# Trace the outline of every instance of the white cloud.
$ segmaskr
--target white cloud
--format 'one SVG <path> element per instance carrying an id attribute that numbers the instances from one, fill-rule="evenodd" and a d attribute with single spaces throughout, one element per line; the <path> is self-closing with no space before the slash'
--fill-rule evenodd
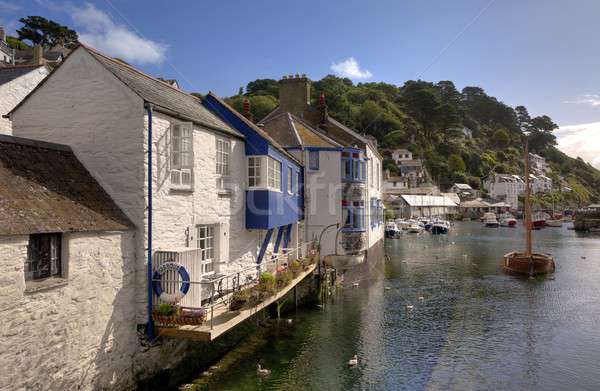
<path id="1" fill-rule="evenodd" d="M 372 77 L 372 73 L 365 69 L 361 69 L 360 66 L 354 57 L 350 57 L 345 60 L 341 62 L 337 63 L 333 63 L 330 68 L 336 75 L 343 77 L 347 77 L 351 79 L 366 79 Z"/>
<path id="2" fill-rule="evenodd" d="M 144 38 L 127 28 L 126 26 L 115 23 L 110 16 L 90 3 L 86 3 L 83 7 L 72 7 L 70 11 L 75 24 L 81 28 L 76 30 L 79 35 L 80 41 L 93 47 L 109 55 L 120 58 L 128 62 L 143 64 L 154 64 L 162 62 L 165 57 L 167 46 Z"/>
<path id="3" fill-rule="evenodd" d="M 593 123 L 561 126 L 555 133 L 558 140 L 558 148 L 567 154 L 573 157 L 580 157 L 594 166 L 600 169 L 600 122 Z"/>
<path id="4" fill-rule="evenodd" d="M 581 97 L 581 98 L 571 101 L 566 101 L 565 103 L 579 104 L 583 104 L 593 106 L 591 107 L 596 107 L 600 106 L 600 95 L 596 94 L 586 94 Z"/>

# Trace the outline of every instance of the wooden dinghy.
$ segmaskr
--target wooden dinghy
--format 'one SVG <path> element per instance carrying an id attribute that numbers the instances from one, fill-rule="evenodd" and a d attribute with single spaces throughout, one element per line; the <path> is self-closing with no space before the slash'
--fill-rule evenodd
<path id="1" fill-rule="evenodd" d="M 516 252 L 511 252 L 504 255 L 502 268 L 506 273 L 533 276 L 550 273 L 554 273 L 555 269 L 554 259 L 550 256 L 537 253 L 533 253 L 529 254 Z"/>

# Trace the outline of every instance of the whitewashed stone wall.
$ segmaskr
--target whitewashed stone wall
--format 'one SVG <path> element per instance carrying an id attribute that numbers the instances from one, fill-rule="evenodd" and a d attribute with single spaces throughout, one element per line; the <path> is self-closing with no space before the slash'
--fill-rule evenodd
<path id="1" fill-rule="evenodd" d="M 0 86 L 0 134 L 12 134 L 12 125 L 10 120 L 2 117 L 4 115 L 8 113 L 32 91 L 49 73 L 48 69 L 45 67 L 41 67 L 30 70 L 30 72 Z"/>
<path id="2" fill-rule="evenodd" d="M 132 362 L 137 349 L 135 319 L 133 308 L 135 283 L 134 231 L 129 232 L 71 233 L 63 235 L 63 259 L 67 264 L 67 285 L 27 294 L 24 276 L 24 265 L 27 255 L 28 236 L 0 237 L 0 316 L 2 320 L 0 328 L 0 390 L 50 390 L 122 388 L 131 386 L 134 377 Z"/>

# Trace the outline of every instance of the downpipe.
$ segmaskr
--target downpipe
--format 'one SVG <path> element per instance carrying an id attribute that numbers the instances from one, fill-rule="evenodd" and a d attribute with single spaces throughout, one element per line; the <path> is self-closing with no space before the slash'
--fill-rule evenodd
<path id="1" fill-rule="evenodd" d="M 152 146 L 153 134 L 152 130 L 153 122 L 153 106 L 149 102 L 145 102 L 145 107 L 147 111 L 148 119 L 148 175 L 147 179 L 148 193 L 148 208 L 147 233 L 148 237 L 147 244 L 147 290 L 148 294 L 147 311 L 148 318 L 146 332 L 147 330 L 147 337 L 149 341 L 154 341 L 155 337 L 154 322 L 152 317 L 153 305 L 152 276 L 153 278 L 152 251 L 152 236 L 153 214 L 152 196 L 153 194 L 153 180 L 152 163 L 153 159 L 152 150 Z"/>

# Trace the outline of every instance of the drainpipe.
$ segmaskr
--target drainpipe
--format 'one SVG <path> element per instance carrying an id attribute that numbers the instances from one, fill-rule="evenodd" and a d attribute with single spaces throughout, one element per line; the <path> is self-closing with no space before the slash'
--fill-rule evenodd
<path id="1" fill-rule="evenodd" d="M 147 331 L 147 336 L 150 341 L 153 341 L 155 337 L 154 332 L 154 324 L 152 316 L 153 306 L 152 275 L 153 277 L 152 254 L 152 211 L 153 213 L 152 198 L 153 191 L 152 188 L 153 179 L 152 166 L 152 141 L 153 137 L 152 133 L 153 111 L 153 106 L 149 102 L 145 102 L 145 106 L 148 116 L 148 175 L 147 179 L 148 191 L 148 212 L 147 233 L 148 237 L 147 250 L 147 285 L 148 297 L 147 310 L 148 314 Z"/>

